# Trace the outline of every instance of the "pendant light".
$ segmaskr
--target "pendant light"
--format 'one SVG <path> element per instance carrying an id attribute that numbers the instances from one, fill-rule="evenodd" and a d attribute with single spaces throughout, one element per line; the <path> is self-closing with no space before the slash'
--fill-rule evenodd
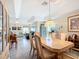
<path id="1" fill-rule="evenodd" d="M 55 24 L 52 18 L 51 17 L 51 3 L 50 5 L 51 1 L 52 0 L 49 0 L 49 1 L 48 5 L 50 6 L 48 6 L 49 8 L 48 7 L 49 15 L 45 22 L 45 26 L 48 28 L 53 27 L 51 26 Z"/>

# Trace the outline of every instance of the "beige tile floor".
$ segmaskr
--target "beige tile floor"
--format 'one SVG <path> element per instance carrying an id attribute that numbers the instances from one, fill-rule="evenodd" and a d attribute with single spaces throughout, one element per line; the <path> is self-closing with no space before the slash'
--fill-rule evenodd
<path id="1" fill-rule="evenodd" d="M 18 39 L 18 45 L 17 45 L 18 47 L 16 48 L 14 46 L 10 49 L 10 59 L 33 59 L 33 58 L 31 58 L 31 56 L 29 56 L 29 51 L 30 51 L 30 43 L 29 40 L 28 40 L 23 37 L 23 38 L 20 38 Z M 69 54 L 72 56 L 75 57 L 75 59 L 79 59 L 79 52 L 73 51 L 68 53 Z M 36 59 L 34 58 L 34 59 Z"/>

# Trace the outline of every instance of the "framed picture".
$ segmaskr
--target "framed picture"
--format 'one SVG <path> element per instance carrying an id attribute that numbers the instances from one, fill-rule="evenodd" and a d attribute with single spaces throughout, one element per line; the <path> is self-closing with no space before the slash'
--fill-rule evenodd
<path id="1" fill-rule="evenodd" d="M 18 30 L 21 30 L 21 27 L 18 27 Z"/>
<path id="2" fill-rule="evenodd" d="M 76 15 L 68 17 L 68 31 L 79 31 L 79 15 Z"/>
<path id="3" fill-rule="evenodd" d="M 12 27 L 12 30 L 16 30 L 16 27 Z"/>

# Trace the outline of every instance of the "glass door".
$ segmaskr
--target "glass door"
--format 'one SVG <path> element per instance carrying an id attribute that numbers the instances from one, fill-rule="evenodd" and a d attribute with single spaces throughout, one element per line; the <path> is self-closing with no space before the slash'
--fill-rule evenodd
<path id="1" fill-rule="evenodd" d="M 40 28 L 40 32 L 41 36 L 45 38 L 47 36 L 46 29 L 46 28 L 43 23 L 42 25 L 41 23 Z"/>

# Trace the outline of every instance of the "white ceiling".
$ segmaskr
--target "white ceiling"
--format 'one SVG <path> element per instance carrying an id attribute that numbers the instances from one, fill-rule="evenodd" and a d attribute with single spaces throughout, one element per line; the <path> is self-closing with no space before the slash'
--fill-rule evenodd
<path id="1" fill-rule="evenodd" d="M 22 0 L 21 5 L 22 3 L 21 8 L 21 10 L 18 18 L 27 18 L 28 19 L 33 16 L 43 18 L 48 16 L 49 12 L 49 6 L 47 5 L 45 6 L 41 5 L 43 1 L 49 1 L 47 0 Z M 60 4 L 53 5 L 53 2 L 51 2 L 51 7 L 50 5 L 51 9 L 51 16 L 54 18 L 60 17 L 60 16 L 73 11 L 79 9 L 79 0 L 62 0 Z M 17 10 L 16 9 L 16 11 L 17 11 Z"/>
<path id="2" fill-rule="evenodd" d="M 43 19 L 49 15 L 49 6 L 47 5 L 42 5 L 42 3 L 43 1 L 47 1 L 48 3 L 48 0 L 11 0 L 7 0 L 9 12 L 10 12 L 11 16 L 14 16 L 15 14 L 16 18 L 17 18 L 25 20 L 28 20 L 33 18 L 33 19 L 37 18 L 35 19 Z M 57 18 L 68 13 L 73 11 L 79 9 L 79 0 L 61 0 L 61 2 L 57 4 L 53 4 L 53 3 L 52 1 L 50 6 L 51 8 L 51 12 L 50 10 L 51 14 L 51 17 L 56 19 Z"/>

